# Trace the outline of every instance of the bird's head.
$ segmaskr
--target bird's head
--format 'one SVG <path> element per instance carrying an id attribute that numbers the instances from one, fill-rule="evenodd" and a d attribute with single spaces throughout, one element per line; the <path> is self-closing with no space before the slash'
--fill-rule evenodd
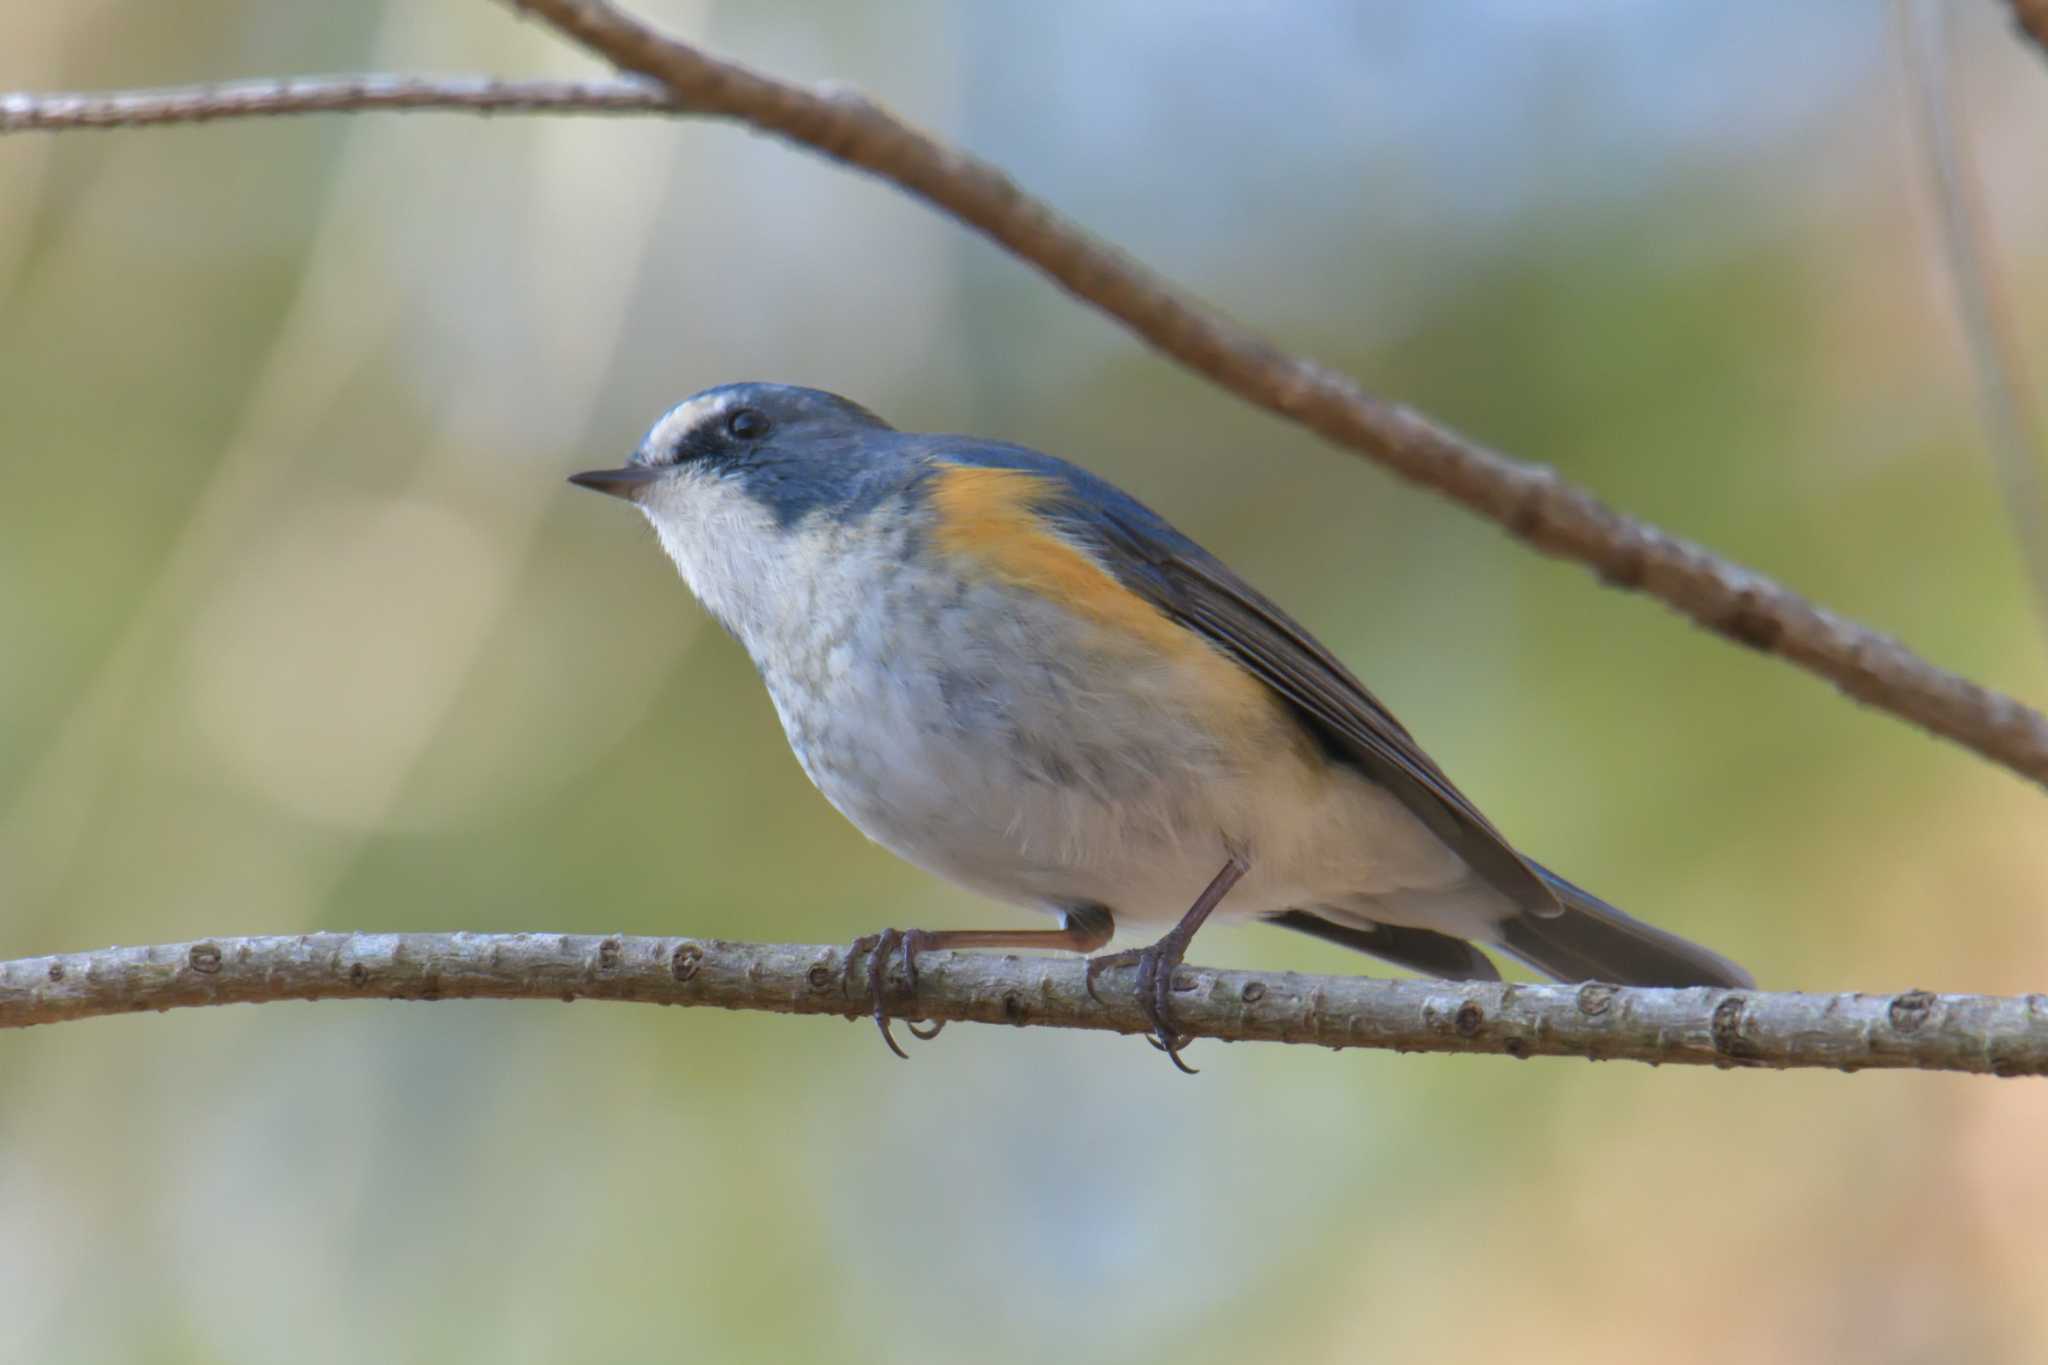
<path id="1" fill-rule="evenodd" d="M 644 513 L 690 587 L 712 612 L 741 634 L 792 589 L 807 587 L 795 579 L 822 570 L 848 529 L 897 488 L 913 459 L 900 434 L 878 416 L 847 399 L 817 389 L 744 381 L 708 389 L 683 401 L 654 422 L 624 467 L 573 474 L 571 483 L 628 500 Z"/>

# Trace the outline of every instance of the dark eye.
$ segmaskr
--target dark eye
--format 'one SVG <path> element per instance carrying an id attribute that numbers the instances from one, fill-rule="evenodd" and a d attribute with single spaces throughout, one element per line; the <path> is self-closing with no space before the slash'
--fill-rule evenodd
<path id="1" fill-rule="evenodd" d="M 725 430 L 734 439 L 751 441 L 765 436 L 770 428 L 769 419 L 759 411 L 751 408 L 740 408 L 729 415 L 725 422 Z"/>

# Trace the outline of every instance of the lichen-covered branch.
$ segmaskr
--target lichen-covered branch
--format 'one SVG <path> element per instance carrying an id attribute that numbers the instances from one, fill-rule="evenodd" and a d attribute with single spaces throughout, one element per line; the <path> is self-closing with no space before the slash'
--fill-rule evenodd
<path id="1" fill-rule="evenodd" d="M 1191 1037 L 1433 1052 L 1575 1057 L 1721 1066 L 1928 1069 L 2011 1076 L 2048 1074 L 2048 996 L 1998 997 L 1911 992 L 1877 996 L 1442 982 L 1187 969 L 1176 978 L 1175 1023 Z M 0 963 L 0 1029 L 203 1005 L 300 1000 L 588 999 L 854 1017 L 867 1013 L 866 962 L 840 947 L 621 936 L 314 933 L 116 948 Z M 893 1015 L 903 1018 L 1144 1033 L 1149 1026 L 1130 995 L 1128 971 L 1104 974 L 1100 1001 L 1088 996 L 1082 960 L 934 952 L 922 958 L 914 1000 L 892 962 Z"/>
<path id="2" fill-rule="evenodd" d="M 365 74 L 252 80 L 220 84 L 110 92 L 0 93 L 0 133 L 142 126 L 204 122 L 230 118 L 386 110 L 435 110 L 477 113 L 589 113 L 610 114 L 684 111 L 665 89 L 634 81 L 512 81 L 470 76 L 430 77 Z"/>
<path id="3" fill-rule="evenodd" d="M 1706 628 L 1822 676 L 1859 701 L 1920 725 L 2048 786 L 2048 717 L 2005 694 L 1938 667 L 1889 637 L 1816 605 L 1780 583 L 1613 509 L 1548 469 L 1512 460 L 1397 404 L 1373 397 L 1340 374 L 1287 352 L 1177 290 L 1151 270 L 1023 192 L 1001 170 L 904 123 L 856 91 L 838 87 L 806 89 L 712 56 L 657 32 L 603 0 L 505 0 L 544 19 L 625 71 L 659 82 L 663 95 L 613 83 L 579 86 L 365 77 L 111 95 L 0 96 L 0 132 L 356 108 L 682 112 L 728 118 L 774 133 L 893 183 L 984 234 L 1079 298 L 1117 319 L 1158 350 L 1243 398 L 1294 420 L 1464 504 L 1537 548 L 1591 567 L 1609 585 L 1646 592 Z M 2019 20 L 2030 25 L 2041 0 L 2013 0 Z"/>

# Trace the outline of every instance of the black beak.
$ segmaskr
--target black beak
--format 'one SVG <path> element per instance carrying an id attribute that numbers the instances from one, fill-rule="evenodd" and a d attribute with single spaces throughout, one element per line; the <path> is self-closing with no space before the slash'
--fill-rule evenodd
<path id="1" fill-rule="evenodd" d="M 568 480 L 572 484 L 631 501 L 637 500 L 641 490 L 662 476 L 664 470 L 641 465 L 629 465 L 615 469 L 583 472 L 571 475 Z"/>

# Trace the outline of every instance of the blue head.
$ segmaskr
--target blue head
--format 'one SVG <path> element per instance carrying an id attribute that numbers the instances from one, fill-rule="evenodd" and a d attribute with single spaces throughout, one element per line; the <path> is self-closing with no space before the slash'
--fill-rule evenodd
<path id="1" fill-rule="evenodd" d="M 900 432 L 858 404 L 818 389 L 745 381 L 708 389 L 680 403 L 655 422 L 623 468 L 576 474 L 571 482 L 632 501 L 645 514 L 691 588 L 712 612 L 743 636 L 792 597 L 798 575 L 820 572 L 857 523 L 873 536 L 885 530 L 869 513 L 912 490 L 925 467 L 920 438 Z"/>
<path id="2" fill-rule="evenodd" d="M 785 529 L 812 511 L 859 499 L 875 482 L 876 467 L 894 447 L 895 430 L 873 413 L 847 399 L 816 389 L 743 381 L 704 390 L 672 408 L 651 427 L 623 469 L 575 474 L 570 482 L 631 500 L 650 510 L 655 503 L 673 503 L 692 489 L 714 483 L 734 488 L 770 510 Z"/>

